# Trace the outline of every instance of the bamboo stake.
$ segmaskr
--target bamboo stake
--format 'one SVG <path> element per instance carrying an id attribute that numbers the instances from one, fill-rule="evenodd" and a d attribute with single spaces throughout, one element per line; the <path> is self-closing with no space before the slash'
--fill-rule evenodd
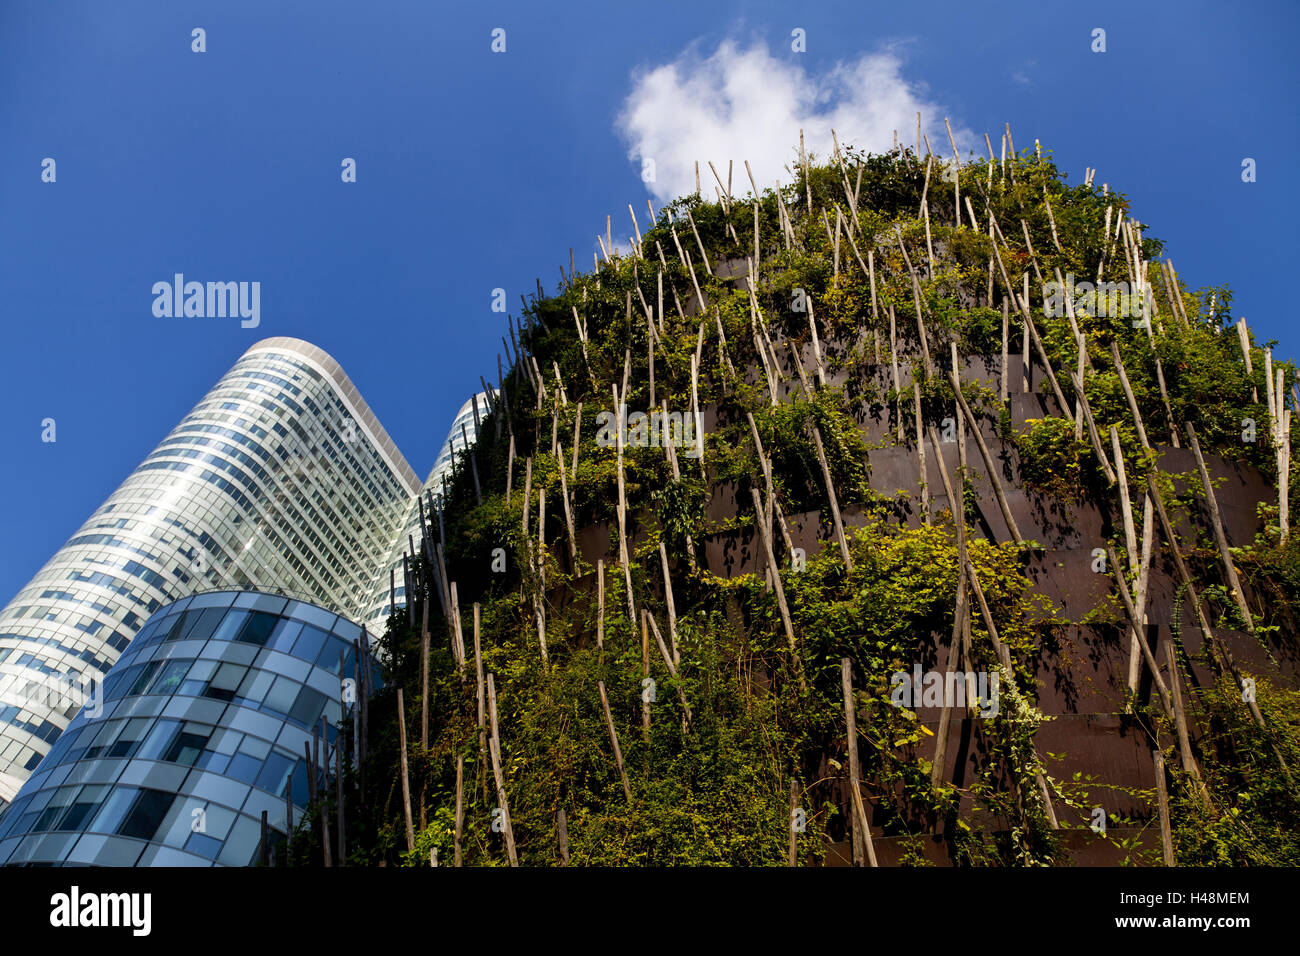
<path id="1" fill-rule="evenodd" d="M 1081 414 L 1087 426 L 1091 443 L 1107 480 L 1108 484 L 1112 486 L 1116 483 L 1117 478 L 1109 462 L 1109 457 L 1102 444 L 1095 420 L 1092 415 L 1082 381 L 1072 370 L 1067 370 L 1075 389 L 1078 400 L 1075 414 Z"/>
<path id="2" fill-rule="evenodd" d="M 636 613 L 631 579 L 626 527 L 626 500 L 623 461 L 624 435 L 624 408 L 616 386 L 614 394 L 617 429 L 617 475 L 619 498 L 617 509 L 620 555 L 620 559 L 624 572 L 629 612 L 629 621 L 635 621 Z M 622 394 L 626 395 L 626 383 Z"/>
<path id="3" fill-rule="evenodd" d="M 464 818 L 463 783 L 464 777 L 464 754 L 458 756 L 457 762 L 455 815 L 454 832 L 454 867 L 463 867 L 462 841 Z"/>
<path id="4" fill-rule="evenodd" d="M 1009 400 L 1008 368 L 1009 364 L 1009 305 L 1007 300 L 1004 296 L 1002 304 L 1001 351 L 1000 398 L 1002 404 L 1006 405 Z"/>
<path id="5" fill-rule="evenodd" d="M 811 296 L 806 301 L 816 364 L 816 372 L 819 386 L 824 389 L 826 385 L 825 369 L 819 341 Z"/>
<path id="6" fill-rule="evenodd" d="M 935 374 L 935 367 L 931 358 L 928 342 L 928 336 L 924 322 L 919 281 L 916 272 L 906 251 L 902 238 L 901 229 L 897 229 L 896 236 L 911 278 L 918 332 L 924 366 L 927 378 Z"/>
<path id="7" fill-rule="evenodd" d="M 798 810 L 798 798 L 799 790 L 797 780 L 792 778 L 790 782 L 790 791 L 789 836 L 787 866 L 793 867 L 797 865 L 797 832 L 795 824 L 795 817 Z"/>
<path id="8" fill-rule="evenodd" d="M 775 500 L 774 486 L 772 478 L 772 464 L 765 452 L 755 421 L 751 412 L 747 412 L 746 416 L 751 429 L 751 434 L 754 440 L 757 457 L 764 472 L 765 488 L 769 512 L 773 511 Z M 793 544 L 783 518 L 780 523 L 787 555 L 793 552 Z M 768 520 L 772 517 L 769 513 Z"/>
<path id="9" fill-rule="evenodd" d="M 762 541 L 769 567 L 773 569 L 773 581 L 781 614 L 783 626 L 792 655 L 797 655 L 796 642 L 787 602 L 772 547 L 770 531 L 764 524 L 765 511 L 757 489 L 751 488 L 756 515 Z"/>
<path id="10" fill-rule="evenodd" d="M 860 773 L 854 699 L 850 658 L 841 659 L 841 668 L 850 772 L 850 784 L 854 815 L 854 839 L 859 848 L 859 859 L 864 855 L 872 868 L 878 866 L 869 824 L 860 789 Z"/>
<path id="11" fill-rule="evenodd" d="M 1116 343 L 1113 339 L 1110 344 L 1112 359 L 1133 418 L 1140 443 L 1144 449 L 1149 451 L 1151 447 L 1145 429 L 1143 420 L 1135 396 L 1128 379 L 1125 368 Z"/>
<path id="12" fill-rule="evenodd" d="M 663 575 L 668 616 L 672 655 L 674 664 L 679 666 L 680 664 L 677 634 L 675 605 L 667 555 L 665 545 L 661 539 L 659 546 Z"/>
<path id="13" fill-rule="evenodd" d="M 603 558 L 599 558 L 597 563 L 598 599 L 597 634 L 597 646 L 603 653 L 603 644 L 605 609 L 604 564 Z"/>
<path id="14" fill-rule="evenodd" d="M 421 707 L 421 750 L 428 750 L 429 696 L 430 636 L 428 628 L 428 600 L 423 601 L 421 637 L 422 684 Z"/>
<path id="15" fill-rule="evenodd" d="M 473 606 L 473 633 L 476 679 L 476 710 L 479 750 L 479 760 L 478 767 L 481 788 L 486 801 L 486 766 L 488 759 L 488 749 L 485 725 L 485 681 L 480 638 L 480 605 L 476 602 Z"/>
<path id="16" fill-rule="evenodd" d="M 1013 516 L 1005 495 L 995 462 L 980 432 L 979 426 L 964 397 L 957 376 L 950 371 L 949 378 L 954 390 L 959 411 L 968 423 L 982 457 L 998 504 L 1013 539 L 1018 545 L 1022 545 L 1024 541 Z"/>
<path id="17" fill-rule="evenodd" d="M 1163 861 L 1166 866 L 1176 866 L 1171 833 L 1170 816 L 1165 777 L 1165 763 L 1163 753 L 1157 743 L 1152 749 L 1152 754 L 1156 786 Z"/>
<path id="18" fill-rule="evenodd" d="M 614 725 L 605 686 L 603 681 L 598 681 L 598 686 L 607 727 L 610 737 L 616 762 L 625 796 L 629 804 L 633 801 L 628 779 L 624 767 L 623 757 Z"/>
<path id="19" fill-rule="evenodd" d="M 408 852 L 413 852 L 415 847 L 415 841 L 408 767 L 406 728 L 403 693 L 400 685 L 397 690 L 397 704 L 399 720 L 400 744 L 400 763 L 402 778 L 403 805 L 405 822 Z M 328 840 L 326 840 L 326 855 L 328 859 Z"/>
<path id="20" fill-rule="evenodd" d="M 560 856 L 560 865 L 567 867 L 570 861 L 569 853 L 567 823 L 567 812 L 561 807 L 557 812 L 557 834 Z"/>
<path id="21" fill-rule="evenodd" d="M 1172 697 L 1160 674 L 1157 662 L 1139 622 L 1139 618 L 1129 591 L 1122 566 L 1119 562 L 1112 545 L 1107 543 L 1106 547 L 1110 568 L 1133 631 L 1137 638 L 1146 663 L 1152 674 L 1152 680 L 1159 694 L 1161 703 L 1166 715 L 1172 717 Z"/>
<path id="22" fill-rule="evenodd" d="M 510 867 L 518 867 L 518 861 L 512 825 L 501 765 L 500 740 L 497 716 L 496 695 L 494 674 L 488 672 L 486 679 L 491 730 L 490 747 L 498 804 L 502 812 L 504 833 Z"/>
<path id="23" fill-rule="evenodd" d="M 576 534 L 567 485 L 567 475 L 563 455 L 558 458 L 561 481 L 562 500 L 568 535 L 571 568 L 576 570 L 578 561 Z"/>
<path id="24" fill-rule="evenodd" d="M 913 391 L 915 415 L 916 438 L 922 514 L 924 523 L 928 527 L 931 523 L 930 508 L 930 499 L 928 487 L 928 477 L 923 429 L 921 398 L 919 382 L 913 377 Z M 942 458 L 939 464 L 942 468 Z"/>
<path id="25" fill-rule="evenodd" d="M 677 681 L 679 676 L 677 668 L 672 659 L 655 620 L 653 615 L 647 611 L 646 615 L 667 669 L 672 678 Z M 692 712 L 688 701 L 679 682 L 676 687 L 677 695 L 684 709 L 683 732 L 687 730 L 692 720 Z"/>
<path id="26" fill-rule="evenodd" d="M 1255 629 L 1252 615 L 1246 603 L 1243 590 L 1233 562 L 1217 500 L 1193 424 L 1186 422 L 1185 427 L 1197 465 L 1208 508 L 1215 537 L 1226 578 L 1234 600 L 1241 614 L 1243 622 L 1250 633 L 1254 634 Z"/>
<path id="27" fill-rule="evenodd" d="M 644 606 L 641 610 L 641 649 L 643 682 L 649 678 L 650 671 L 649 654 L 649 635 L 648 612 Z M 648 742 L 650 738 L 651 710 L 650 701 L 643 688 L 641 712 L 642 710 L 642 730 L 643 740 Z"/>
<path id="28" fill-rule="evenodd" d="M 453 653 L 456 658 L 458 671 L 463 675 L 465 660 L 465 655 L 457 590 L 457 583 L 451 582 L 451 594 L 452 616 L 454 628 L 454 638 Z"/>
<path id="29" fill-rule="evenodd" d="M 821 434 L 819 427 L 814 425 L 812 433 L 818 457 L 826 483 L 829 503 L 831 510 L 837 541 L 839 545 L 846 570 L 852 571 L 853 565 L 839 508 L 837 496 L 825 452 Z"/>
<path id="30" fill-rule="evenodd" d="M 889 304 L 891 366 L 895 397 L 895 407 L 898 442 L 903 442 L 903 419 L 901 411 L 901 386 L 899 366 L 897 356 L 897 332 L 894 306 Z"/>
<path id="31" fill-rule="evenodd" d="M 1199 796 L 1203 804 L 1208 807 L 1210 800 L 1198 766 L 1192 751 L 1181 687 L 1181 678 L 1173 643 L 1165 643 L 1165 656 L 1169 674 L 1169 685 L 1171 690 L 1181 765 L 1193 778 Z"/>
<path id="32" fill-rule="evenodd" d="M 1143 510 L 1143 529 L 1140 560 L 1137 569 L 1137 581 L 1135 599 L 1135 608 L 1139 625 L 1145 629 L 1147 625 L 1146 610 L 1149 586 L 1149 575 L 1154 537 L 1153 520 L 1153 506 L 1149 492 L 1144 491 Z M 1140 649 L 1135 635 L 1130 635 L 1129 688 L 1135 695 L 1139 685 L 1141 665 Z"/>
<path id="33" fill-rule="evenodd" d="M 1046 377 L 1057 400 L 1063 416 L 1073 421 L 1073 417 L 1056 377 L 1050 360 L 1038 334 L 1030 313 L 1029 301 L 1027 297 L 1018 301 L 1024 317 L 1025 329 L 1035 346 L 1046 371 Z M 993 248 L 1008 296 L 1015 297 L 1016 294 L 1011 285 L 1009 277 L 1001 258 L 998 244 L 994 242 Z M 1026 362 L 1026 374 L 1028 371 L 1028 363 Z"/>
<path id="34" fill-rule="evenodd" d="M 1115 463 L 1115 467 L 1120 493 L 1121 512 L 1124 528 L 1127 553 L 1131 562 L 1137 551 L 1137 540 L 1123 454 L 1117 429 L 1111 424 L 1109 431 Z"/>

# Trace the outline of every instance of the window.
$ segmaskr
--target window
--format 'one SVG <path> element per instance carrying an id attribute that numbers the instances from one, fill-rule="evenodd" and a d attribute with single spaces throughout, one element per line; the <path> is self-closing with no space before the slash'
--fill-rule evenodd
<path id="1" fill-rule="evenodd" d="M 219 666 L 202 695 L 211 698 L 226 701 L 232 700 L 238 687 L 248 671 L 247 666 L 230 663 L 224 663 Z"/>
<path id="2" fill-rule="evenodd" d="M 252 612 L 237 639 L 240 642 L 263 646 L 282 619 L 274 615 L 261 612 Z"/>
<path id="3" fill-rule="evenodd" d="M 143 789 L 122 823 L 116 831 L 118 835 L 147 840 L 151 840 L 175 799 L 175 794 L 151 789 Z"/>
<path id="4" fill-rule="evenodd" d="M 80 830 L 102 803 L 110 788 L 105 785 L 89 785 L 82 788 L 70 805 L 67 812 L 59 822 L 55 829 L 73 831 Z"/>
<path id="5" fill-rule="evenodd" d="M 189 660 L 169 660 L 149 688 L 148 693 L 155 695 L 171 695 L 179 686 L 184 676 L 193 662 Z"/>
<path id="6" fill-rule="evenodd" d="M 178 733 L 162 759 L 168 762 L 176 763 L 186 766 L 193 766 L 204 749 L 213 730 L 211 726 L 187 721 Z"/>

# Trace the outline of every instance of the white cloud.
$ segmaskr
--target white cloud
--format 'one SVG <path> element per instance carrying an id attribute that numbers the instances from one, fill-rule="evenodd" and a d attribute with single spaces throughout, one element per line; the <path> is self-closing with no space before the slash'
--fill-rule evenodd
<path id="1" fill-rule="evenodd" d="M 655 160 L 655 180 L 646 187 L 661 203 L 695 190 L 695 160 L 699 160 L 702 193 L 711 198 L 715 182 L 706 162 L 712 160 L 725 181 L 727 160 L 734 161 L 732 193 L 742 195 L 750 190 L 742 161 L 749 160 L 760 189 L 791 180 L 784 167 L 796 168 L 799 132 L 802 127 L 808 149 L 824 160 L 832 153 L 832 128 L 842 143 L 879 153 L 892 148 L 894 129 L 904 144 L 915 143 L 916 113 L 922 112 L 923 130 L 937 155 L 951 154 L 941 107 L 927 99 L 919 86 L 903 78 L 901 59 L 888 49 L 836 64 L 823 74 L 809 74 L 796 59 L 774 57 L 762 43 L 743 50 L 732 41 L 723 41 L 713 53 L 703 57 L 695 47 L 686 49 L 674 62 L 637 71 L 615 128 L 628 144 L 628 156 L 639 174 L 643 157 Z M 954 123 L 954 134 L 963 156 L 977 141 L 968 131 Z"/>

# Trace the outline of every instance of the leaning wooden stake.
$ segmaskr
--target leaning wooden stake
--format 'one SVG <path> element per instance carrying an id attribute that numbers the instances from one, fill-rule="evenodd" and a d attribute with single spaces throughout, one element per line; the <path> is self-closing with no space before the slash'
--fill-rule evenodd
<path id="1" fill-rule="evenodd" d="M 1245 600 L 1243 589 L 1235 568 L 1217 500 L 1194 427 L 1191 423 L 1187 422 L 1185 427 L 1197 465 L 1219 552 L 1228 584 L 1247 631 L 1253 634 L 1255 630 L 1253 618 Z"/>
<path id="2" fill-rule="evenodd" d="M 1165 644 L 1165 657 L 1169 675 L 1169 684 L 1172 696 L 1176 732 L 1178 740 L 1181 764 L 1194 780 L 1198 795 L 1204 805 L 1208 807 L 1210 802 L 1209 795 L 1201 776 L 1199 768 L 1192 752 L 1185 708 L 1182 697 L 1181 680 L 1175 649 L 1171 641 Z"/>
<path id="3" fill-rule="evenodd" d="M 630 569 L 630 563 L 626 530 L 627 512 L 623 458 L 625 418 L 625 409 L 621 399 L 626 398 L 626 385 L 621 398 L 617 386 L 613 386 L 617 432 L 616 438 L 618 499 L 617 508 L 620 555 L 620 562 L 623 566 L 630 621 L 636 621 L 636 613 Z"/>
<path id="4" fill-rule="evenodd" d="M 1163 861 L 1165 866 L 1175 866 L 1175 860 L 1170 821 L 1170 814 L 1165 777 L 1165 763 L 1163 753 L 1158 744 L 1152 748 L 1152 753 L 1156 786 Z"/>
<path id="5" fill-rule="evenodd" d="M 842 684 L 846 721 L 846 729 L 850 770 L 850 784 L 854 815 L 854 839 L 862 850 L 871 867 L 878 867 L 871 831 L 861 794 L 859 761 L 855 710 L 850 658 L 841 659 Z"/>
<path id="6" fill-rule="evenodd" d="M 957 376 L 950 371 L 948 375 L 954 390 L 960 412 L 968 423 L 986 467 L 992 488 L 1009 531 L 1017 544 L 1023 544 L 1024 540 L 1015 521 L 1008 503 L 996 465 L 980 431 L 978 424 L 965 399 Z M 957 514 L 958 503 L 954 503 L 954 514 Z"/>
<path id="7" fill-rule="evenodd" d="M 922 517 L 926 526 L 931 525 L 930 504 L 930 498 L 928 484 L 928 474 L 926 460 L 924 428 L 922 416 L 920 385 L 914 376 L 913 384 L 916 436 Z M 942 469 L 942 458 L 938 463 Z"/>
<path id="8" fill-rule="evenodd" d="M 793 656 L 798 653 L 790 614 L 779 572 L 779 567 L 776 563 L 772 546 L 770 530 L 765 524 L 765 511 L 757 489 L 751 488 L 756 517 L 768 565 L 773 571 L 774 584 L 788 645 Z"/>
<path id="9" fill-rule="evenodd" d="M 464 754 L 458 756 L 456 780 L 456 796 L 454 830 L 454 867 L 463 867 L 462 840 L 464 817 L 463 788 L 464 768 Z"/>
<path id="10" fill-rule="evenodd" d="M 799 789 L 797 780 L 792 778 L 790 782 L 789 815 L 789 836 L 787 865 L 793 867 L 797 865 L 797 835 L 796 818 L 798 811 L 798 803 Z"/>
<path id="11" fill-rule="evenodd" d="M 502 819 L 509 863 L 512 867 L 519 866 L 501 763 L 499 730 L 497 719 L 496 692 L 493 673 L 488 673 L 486 677 L 491 731 L 490 748 L 499 809 L 502 811 Z"/>
<path id="12" fill-rule="evenodd" d="M 479 775 L 484 797 L 486 799 L 486 765 L 488 761 L 488 750 L 485 723 L 485 681 L 480 638 L 480 605 L 476 602 L 473 606 L 473 642 L 475 658 L 476 682 L 476 710 L 479 750 Z"/>
<path id="13" fill-rule="evenodd" d="M 628 779 L 625 771 L 623 758 L 612 716 L 604 683 L 603 681 L 598 681 L 598 687 L 600 695 L 608 732 L 610 736 L 616 763 L 627 802 L 632 803 L 632 796 Z"/>
<path id="14" fill-rule="evenodd" d="M 670 572 L 665 544 L 661 541 L 659 545 L 668 616 L 670 639 L 673 661 L 675 665 L 680 665 L 677 634 L 677 619 Z"/>
<path id="15" fill-rule="evenodd" d="M 675 666 L 653 616 L 647 612 L 647 618 L 666 666 L 672 678 L 677 681 L 679 674 L 677 667 Z M 684 715 L 682 728 L 684 732 L 688 730 L 692 719 L 692 711 L 683 689 L 678 682 L 676 689 L 678 697 L 683 707 Z"/>
<path id="16" fill-rule="evenodd" d="M 406 726 L 403 693 L 401 687 L 397 688 L 397 704 L 399 719 L 400 766 L 402 779 L 403 804 L 408 852 L 414 852 L 415 842 L 408 766 Z"/>

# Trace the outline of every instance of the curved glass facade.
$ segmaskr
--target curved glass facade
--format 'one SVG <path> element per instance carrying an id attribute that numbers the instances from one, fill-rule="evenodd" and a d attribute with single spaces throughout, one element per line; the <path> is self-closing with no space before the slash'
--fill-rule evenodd
<path id="1" fill-rule="evenodd" d="M 462 405 L 454 419 L 421 493 L 436 506 L 440 506 L 444 480 L 449 476 L 456 460 L 456 454 L 464 451 L 477 440 L 479 424 L 487 414 L 487 394 L 480 392 Z M 406 520 L 388 555 L 363 619 L 365 627 L 378 631 L 390 612 L 389 569 L 394 571 L 394 586 L 393 607 L 401 608 L 406 606 L 405 586 L 402 575 L 402 559 L 413 540 L 418 548 L 421 535 L 418 502 L 412 501 Z M 436 515 L 426 514 L 427 518 L 436 522 Z M 476 421 L 475 406 L 477 401 L 478 417 Z"/>
<path id="2" fill-rule="evenodd" d="M 266 593 L 216 592 L 196 595 L 168 605 L 148 620 L 105 681 L 103 699 L 79 712 L 0 819 L 0 865 L 244 865 L 255 862 L 261 842 L 261 812 L 267 811 L 273 846 L 286 834 L 286 795 L 293 801 L 295 822 L 300 819 L 308 799 L 308 763 L 303 752 L 323 716 L 327 725 L 323 754 L 337 741 L 344 679 L 353 676 L 361 627 L 319 606 Z"/>
<path id="3" fill-rule="evenodd" d="M 170 601 L 210 589 L 279 588 L 359 620 L 380 600 L 387 602 L 389 560 L 420 486 L 417 477 L 338 364 L 319 348 L 295 338 L 270 338 L 254 344 L 0 613 L 0 805 L 11 799 L 83 702 L 71 690 L 98 682 L 128 646 L 147 617 Z"/>

